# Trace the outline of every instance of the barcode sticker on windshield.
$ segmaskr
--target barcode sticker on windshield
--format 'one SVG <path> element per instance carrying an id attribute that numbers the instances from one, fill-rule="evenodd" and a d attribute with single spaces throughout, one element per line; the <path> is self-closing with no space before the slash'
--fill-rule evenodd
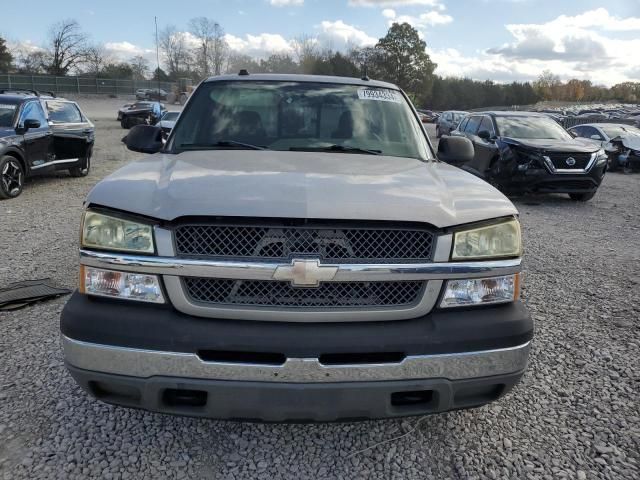
<path id="1" fill-rule="evenodd" d="M 401 103 L 401 98 L 399 93 L 395 91 L 387 89 L 372 89 L 364 87 L 358 89 L 358 95 L 359 99 L 364 100 L 388 101 L 390 102 Z"/>
<path id="2" fill-rule="evenodd" d="M 16 110 L 16 105 L 12 104 L 0 104 L 0 109 Z"/>

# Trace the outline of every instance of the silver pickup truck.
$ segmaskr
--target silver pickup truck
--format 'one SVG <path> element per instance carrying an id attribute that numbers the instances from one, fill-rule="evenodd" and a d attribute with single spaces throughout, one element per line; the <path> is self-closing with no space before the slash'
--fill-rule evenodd
<path id="1" fill-rule="evenodd" d="M 415 110 L 404 93 L 392 84 L 363 79 L 293 75 L 253 75 L 243 71 L 238 75 L 219 76 L 203 81 L 191 97 L 165 144 L 159 126 L 136 125 L 124 139 L 128 149 L 154 154 L 124 167 L 98 183 L 88 196 L 82 222 L 79 287 L 65 307 L 60 320 L 66 367 L 83 389 L 104 402 L 161 412 L 205 417 L 270 421 L 329 421 L 416 415 L 479 406 L 500 398 L 520 381 L 527 364 L 534 327 L 520 299 L 522 244 L 517 211 L 507 198 L 483 180 L 439 160 L 472 159 L 474 146 L 465 138 L 442 138 L 436 155 Z"/>

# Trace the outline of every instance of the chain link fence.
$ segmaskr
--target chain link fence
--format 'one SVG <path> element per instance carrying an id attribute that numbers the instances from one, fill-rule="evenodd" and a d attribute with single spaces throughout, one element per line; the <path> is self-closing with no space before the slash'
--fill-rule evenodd
<path id="1" fill-rule="evenodd" d="M 67 93 L 84 94 L 133 95 L 137 89 L 162 89 L 170 93 L 176 88 L 177 84 L 170 82 L 160 82 L 153 80 L 113 79 L 79 76 L 73 76 L 25 75 L 4 74 L 0 76 L 0 89 L 17 89 L 34 90 L 44 92 L 51 92 L 57 95 Z"/>

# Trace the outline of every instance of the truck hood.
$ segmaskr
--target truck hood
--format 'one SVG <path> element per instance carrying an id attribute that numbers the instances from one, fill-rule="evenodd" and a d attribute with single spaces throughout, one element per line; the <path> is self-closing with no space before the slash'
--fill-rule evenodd
<path id="1" fill-rule="evenodd" d="M 558 140 L 548 139 L 522 139 L 507 137 L 502 137 L 501 140 L 509 145 L 520 146 L 524 147 L 528 149 L 533 149 L 548 152 L 592 153 L 602 148 L 591 140 L 585 139 Z"/>
<path id="2" fill-rule="evenodd" d="M 503 216 L 517 214 L 516 209 L 506 197 L 486 182 L 455 167 L 443 163 L 396 157 L 336 153 L 229 150 L 217 150 L 152 155 L 142 160 L 130 163 L 98 183 L 90 193 L 86 204 L 107 207 L 168 221 L 184 216 L 215 216 L 379 220 L 426 222 L 440 228 Z"/>

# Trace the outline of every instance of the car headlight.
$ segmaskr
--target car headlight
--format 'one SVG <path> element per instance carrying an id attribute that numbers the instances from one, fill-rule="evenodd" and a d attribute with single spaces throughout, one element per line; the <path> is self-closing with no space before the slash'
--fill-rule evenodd
<path id="1" fill-rule="evenodd" d="M 93 211 L 86 211 L 83 218 L 81 233 L 81 247 L 140 253 L 155 253 L 152 225 L 134 221 Z"/>
<path id="2" fill-rule="evenodd" d="M 604 148 L 603 148 L 596 152 L 596 163 L 599 164 L 606 162 L 607 162 L 608 158 L 608 156 Z"/>
<path id="3" fill-rule="evenodd" d="M 156 275 L 152 275 L 108 270 L 81 265 L 80 268 L 80 282 L 79 291 L 84 294 L 126 300 L 130 300 L 153 303 L 165 303 L 159 279 Z"/>
<path id="4" fill-rule="evenodd" d="M 500 258 L 509 257 L 516 257 L 520 256 L 522 252 L 521 233 L 519 221 L 513 218 L 504 222 L 460 231 L 454 233 L 451 260 L 485 259 Z"/>
<path id="5" fill-rule="evenodd" d="M 519 298 L 520 290 L 520 274 L 516 273 L 511 275 L 496 277 L 473 279 L 465 279 L 451 280 L 447 281 L 446 287 L 440 304 L 440 308 L 444 308 L 479 305 L 488 305 L 513 302 Z"/>

